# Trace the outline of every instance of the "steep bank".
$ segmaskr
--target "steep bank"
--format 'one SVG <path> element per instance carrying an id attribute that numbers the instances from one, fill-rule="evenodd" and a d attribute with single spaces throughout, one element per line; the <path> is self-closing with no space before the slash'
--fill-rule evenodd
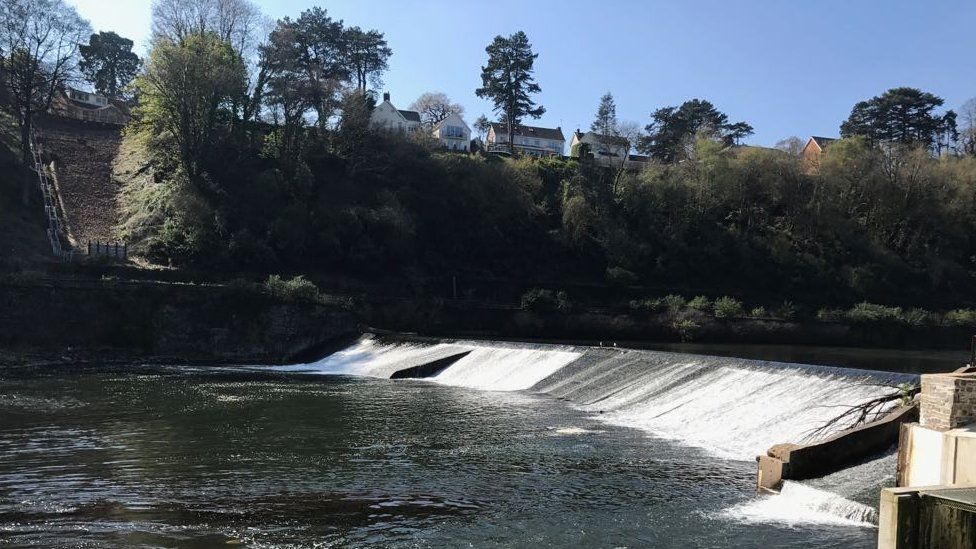
<path id="1" fill-rule="evenodd" d="M 355 315 L 340 306 L 308 302 L 281 302 L 251 290 L 225 286 L 101 280 L 51 279 L 47 280 L 8 280 L 0 283 L 0 349 L 9 356 L 6 362 L 22 362 L 12 356 L 32 356 L 40 360 L 82 360 L 105 361 L 136 360 L 223 363 L 282 363 L 311 348 L 325 349 L 332 343 L 358 334 L 358 322 Z"/>

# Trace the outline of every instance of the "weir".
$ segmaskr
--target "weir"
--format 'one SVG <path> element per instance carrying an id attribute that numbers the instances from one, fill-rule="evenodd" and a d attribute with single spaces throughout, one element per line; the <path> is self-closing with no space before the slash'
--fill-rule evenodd
<path id="1" fill-rule="evenodd" d="M 651 351 L 473 341 L 415 341 L 365 336 L 349 348 L 314 363 L 285 368 L 293 371 L 392 378 L 419 371 L 424 364 L 451 362 L 426 380 L 434 383 L 492 391 L 527 391 L 562 400 L 608 423 L 637 429 L 702 449 L 722 459 L 751 461 L 775 444 L 812 442 L 812 433 L 848 406 L 853 406 L 888 393 L 898 384 L 918 381 L 915 375 Z M 874 504 L 879 486 L 895 474 L 894 457 L 886 456 L 881 460 L 850 470 L 862 472 L 853 476 L 838 473 L 808 482 L 786 482 L 781 495 L 757 500 L 754 507 L 737 509 L 743 518 L 788 514 L 794 518 L 801 515 L 812 521 L 877 522 Z M 854 485 L 865 487 L 870 497 L 858 497 Z M 821 439 L 834 433 L 830 431 L 817 434 Z"/>

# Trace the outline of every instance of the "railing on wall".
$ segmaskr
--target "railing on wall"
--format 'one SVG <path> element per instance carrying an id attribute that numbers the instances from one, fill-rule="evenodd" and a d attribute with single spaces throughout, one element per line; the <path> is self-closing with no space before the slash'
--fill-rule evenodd
<path id="1" fill-rule="evenodd" d="M 128 251 L 126 243 L 115 242 L 113 243 L 89 240 L 87 244 L 87 253 L 89 257 L 104 257 L 116 260 L 124 261 L 128 259 Z"/>

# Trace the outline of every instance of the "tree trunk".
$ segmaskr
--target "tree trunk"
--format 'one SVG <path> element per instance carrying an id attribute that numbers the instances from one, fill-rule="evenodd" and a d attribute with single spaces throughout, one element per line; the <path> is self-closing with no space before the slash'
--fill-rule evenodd
<path id="1" fill-rule="evenodd" d="M 32 182 L 32 171 L 33 163 L 31 145 L 31 140 L 32 118 L 29 111 L 22 117 L 21 124 L 21 143 L 22 163 L 25 170 L 24 179 L 22 187 L 22 202 L 25 206 L 30 203 Z"/>

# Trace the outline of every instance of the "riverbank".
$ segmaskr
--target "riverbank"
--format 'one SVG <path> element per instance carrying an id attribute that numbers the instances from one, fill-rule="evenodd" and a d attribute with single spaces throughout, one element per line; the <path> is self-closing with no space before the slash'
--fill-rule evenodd
<path id="1" fill-rule="evenodd" d="M 266 285 L 237 281 L 230 283 L 115 278 L 60 274 L 56 276 L 8 276 L 0 281 L 0 364 L 75 362 L 263 363 L 272 364 L 316 360 L 367 329 L 448 338 L 499 339 L 638 347 L 697 345 L 752 346 L 756 347 L 809 346 L 937 351 L 958 357 L 967 350 L 971 330 L 964 327 L 911 326 L 894 323 L 856 323 L 810 319 L 789 320 L 745 317 L 720 318 L 700 312 L 684 311 L 679 317 L 669 312 L 643 313 L 580 307 L 565 311 L 531 311 L 511 303 L 420 295 L 402 297 L 364 287 L 336 296 L 321 294 L 296 299 L 267 292 Z"/>

